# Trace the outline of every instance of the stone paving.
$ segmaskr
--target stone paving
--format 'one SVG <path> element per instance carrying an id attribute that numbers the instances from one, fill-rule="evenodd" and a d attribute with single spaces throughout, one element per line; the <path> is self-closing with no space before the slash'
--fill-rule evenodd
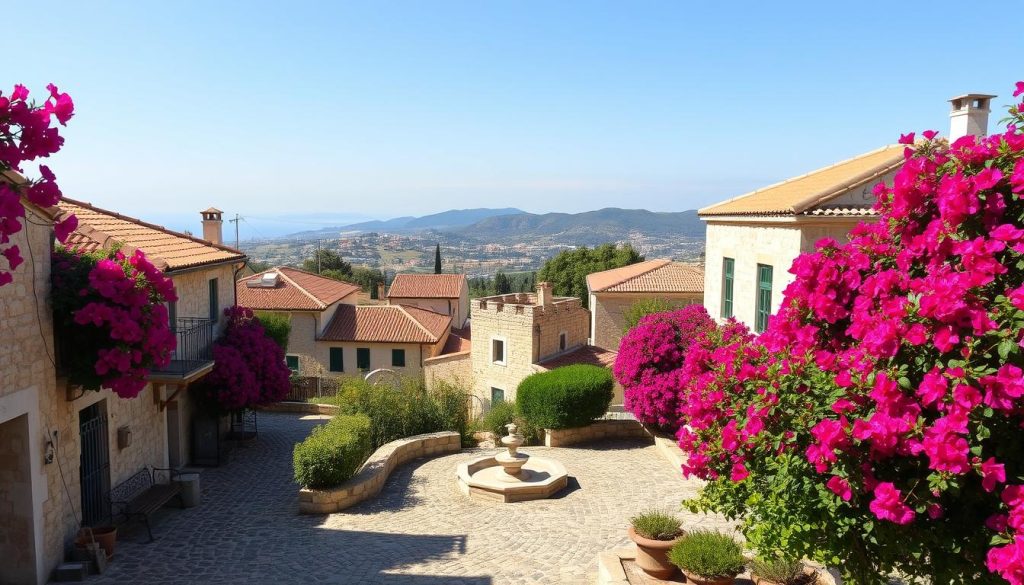
<path id="1" fill-rule="evenodd" d="M 631 441 L 611 441 L 573 448 L 528 447 L 523 450 L 561 460 L 571 475 L 569 487 L 554 499 L 508 504 L 472 501 L 459 492 L 455 480 L 455 464 L 475 453 L 470 449 L 458 454 L 409 462 L 394 472 L 379 496 L 340 513 L 323 516 L 298 515 L 297 488 L 291 477 L 291 448 L 326 417 L 260 412 L 258 442 L 233 450 L 229 464 L 202 472 L 202 506 L 190 509 L 165 508 L 154 519 L 155 542 L 147 545 L 144 530 L 133 528 L 119 538 L 115 559 L 104 575 L 88 579 L 92 583 L 202 584 L 369 583 L 391 585 L 490 585 L 547 583 L 594 584 L 598 552 L 629 544 L 625 534 L 629 516 L 651 506 L 676 510 L 681 500 L 694 494 L 698 485 L 684 480 L 651 446 Z M 726 527 L 724 520 L 680 513 L 686 526 Z"/>

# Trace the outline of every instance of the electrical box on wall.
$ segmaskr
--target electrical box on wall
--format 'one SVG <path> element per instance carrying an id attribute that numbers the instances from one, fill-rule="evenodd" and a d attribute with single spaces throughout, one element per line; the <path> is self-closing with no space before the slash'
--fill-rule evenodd
<path id="1" fill-rule="evenodd" d="M 125 449 L 131 445 L 132 438 L 132 434 L 131 430 L 129 426 L 123 426 L 117 429 L 117 440 L 119 449 Z"/>

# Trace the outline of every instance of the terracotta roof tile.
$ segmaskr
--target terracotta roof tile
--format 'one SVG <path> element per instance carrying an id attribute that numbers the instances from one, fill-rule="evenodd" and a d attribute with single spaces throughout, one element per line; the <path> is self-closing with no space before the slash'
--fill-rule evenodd
<path id="1" fill-rule="evenodd" d="M 465 274 L 412 274 L 405 273 L 396 275 L 386 297 L 393 298 L 432 298 L 455 299 L 460 298 L 462 291 L 468 287 Z"/>
<path id="2" fill-rule="evenodd" d="M 565 366 L 576 364 L 585 364 L 596 365 L 602 367 L 612 367 L 617 356 L 617 352 L 590 345 L 585 345 L 567 353 L 539 362 L 537 365 L 545 369 L 550 370 Z"/>
<path id="3" fill-rule="evenodd" d="M 471 350 L 471 330 L 469 324 L 461 329 L 452 329 L 440 354 L 445 355 L 455 353 L 467 352 Z"/>
<path id="4" fill-rule="evenodd" d="M 608 282 L 601 288 L 595 289 L 591 287 L 591 292 L 664 293 L 702 293 L 704 288 L 704 272 L 703 267 L 692 264 L 667 261 L 650 269 L 638 273 L 616 269 L 607 272 L 623 271 L 616 275 L 608 275 L 594 279 Z"/>
<path id="5" fill-rule="evenodd" d="M 86 203 L 64 198 L 58 205 L 63 212 L 76 214 L 80 226 L 66 241 L 66 246 L 86 251 L 93 251 L 118 243 L 125 247 L 128 252 L 140 248 L 158 268 L 168 271 L 224 262 L 245 260 L 246 256 L 238 250 L 181 233 L 137 219 L 99 208 Z"/>
<path id="6" fill-rule="evenodd" d="M 241 279 L 236 284 L 238 305 L 258 310 L 301 310 L 322 311 L 332 304 L 362 289 L 357 285 L 325 277 L 290 267 L 276 267 L 266 271 Z M 267 273 L 276 273 L 280 275 L 277 284 L 272 288 L 266 288 L 249 286 L 250 282 L 258 281 Z"/>
<path id="7" fill-rule="evenodd" d="M 905 145 L 890 145 L 845 161 L 805 174 L 699 210 L 700 217 L 728 215 L 789 215 L 802 213 L 826 202 L 854 188 L 879 179 L 886 174 L 899 168 L 903 164 Z"/>
<path id="8" fill-rule="evenodd" d="M 339 305 L 337 311 L 320 338 L 324 341 L 351 341 L 397 343 L 437 343 L 449 329 L 452 317 L 413 307 L 400 305 L 367 305 L 363 306 Z"/>

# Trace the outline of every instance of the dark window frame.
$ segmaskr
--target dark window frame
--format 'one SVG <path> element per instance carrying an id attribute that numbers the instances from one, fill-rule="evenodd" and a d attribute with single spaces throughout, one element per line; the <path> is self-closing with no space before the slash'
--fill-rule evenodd
<path id="1" fill-rule="evenodd" d="M 344 373 L 344 350 L 340 347 L 331 347 L 329 350 L 329 372 L 337 372 Z"/>
<path id="2" fill-rule="evenodd" d="M 356 348 L 356 353 L 357 369 L 364 371 L 369 370 L 372 362 L 372 357 L 370 348 L 360 347 L 362 348 Z"/>
<path id="3" fill-rule="evenodd" d="M 722 301 L 721 308 L 721 317 L 727 319 L 734 316 L 734 293 L 735 271 L 735 259 L 727 257 L 723 257 L 723 264 Z"/>
<path id="4" fill-rule="evenodd" d="M 766 330 L 771 313 L 773 278 L 773 268 L 771 265 L 757 264 L 757 289 L 755 323 L 755 332 L 760 333 Z"/>
<path id="5" fill-rule="evenodd" d="M 391 351 L 392 355 L 391 359 L 391 363 L 392 367 L 406 367 L 406 350 L 401 348 L 393 348 Z M 395 359 L 399 357 L 400 355 L 400 359 Z"/>

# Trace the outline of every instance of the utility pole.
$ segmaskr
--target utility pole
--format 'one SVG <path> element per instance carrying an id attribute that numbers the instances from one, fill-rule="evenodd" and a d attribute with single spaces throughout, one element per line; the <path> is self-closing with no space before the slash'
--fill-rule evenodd
<path id="1" fill-rule="evenodd" d="M 230 223 L 234 223 L 235 227 L 235 249 L 240 249 L 239 246 L 240 243 L 239 238 L 239 224 L 241 217 L 236 213 L 234 219 L 229 220 Z"/>
<path id="2" fill-rule="evenodd" d="M 317 239 L 316 253 L 317 267 L 317 274 L 321 274 L 321 255 L 320 251 L 321 247 L 321 239 Z"/>

